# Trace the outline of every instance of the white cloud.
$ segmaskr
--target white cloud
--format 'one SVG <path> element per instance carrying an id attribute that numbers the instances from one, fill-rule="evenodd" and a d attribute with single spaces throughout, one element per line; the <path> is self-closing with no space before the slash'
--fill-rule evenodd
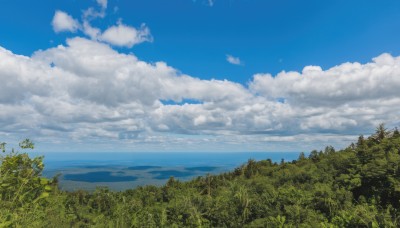
<path id="1" fill-rule="evenodd" d="M 136 44 L 138 44 L 147 41 L 152 41 L 152 39 L 149 28 L 143 24 L 139 29 L 129 26 L 125 25 L 119 22 L 116 26 L 112 26 L 105 30 L 99 38 L 99 40 L 104 41 L 111 44 L 116 46 L 127 47 L 131 47 Z"/>
<path id="2" fill-rule="evenodd" d="M 107 0 L 97 0 L 97 3 L 104 9 L 108 8 L 107 7 Z"/>
<path id="3" fill-rule="evenodd" d="M 123 24 L 120 19 L 117 24 L 108 28 L 104 31 L 91 25 L 91 21 L 95 19 L 106 17 L 107 0 L 97 0 L 97 3 L 101 6 L 101 10 L 97 10 L 92 7 L 89 8 L 82 13 L 82 24 L 81 24 L 66 13 L 58 10 L 55 14 L 52 23 L 54 31 L 57 32 L 65 31 L 76 32 L 78 29 L 93 40 L 103 42 L 117 46 L 130 48 L 137 44 L 144 42 L 152 42 L 153 39 L 151 35 L 150 30 L 144 23 L 138 28 Z"/>
<path id="4" fill-rule="evenodd" d="M 236 65 L 240 65 L 242 64 L 240 59 L 237 57 L 235 57 L 231 55 L 226 55 L 226 60 L 230 63 Z"/>
<path id="5" fill-rule="evenodd" d="M 98 40 L 98 38 L 101 34 L 101 30 L 98 28 L 92 27 L 88 21 L 84 21 L 83 24 L 83 30 L 84 34 L 88 36 L 93 40 Z"/>
<path id="6" fill-rule="evenodd" d="M 400 99 L 395 88 L 400 88 L 400 58 L 385 54 L 366 64 L 346 63 L 324 71 L 319 67 L 305 67 L 303 72 L 283 72 L 274 77 L 267 74 L 255 75 L 248 88 L 228 80 L 202 80 L 182 73 L 162 62 L 151 64 L 138 60 L 133 54 L 120 54 L 105 44 L 81 38 L 67 39 L 67 44 L 37 52 L 31 57 L 17 55 L 0 47 L 0 82 L 0 98 L 0 135 L 7 137 L 32 137 L 40 142 L 88 143 L 101 141 L 120 145 L 121 134 L 132 132 L 135 137 L 127 137 L 123 143 L 126 147 L 132 144 L 137 148 L 173 149 L 194 146 L 205 149 L 205 143 L 219 149 L 222 145 L 227 150 L 265 150 L 283 147 L 287 150 L 310 150 L 321 144 L 332 143 L 341 146 L 348 144 L 348 140 L 354 135 L 370 133 L 379 122 L 386 122 L 390 127 L 400 123 Z M 180 102 L 186 99 L 198 100 L 197 104 L 165 105 L 161 102 L 167 100 Z"/>
<path id="7" fill-rule="evenodd" d="M 55 14 L 52 21 L 53 30 L 58 33 L 59 32 L 67 31 L 71 32 L 75 32 L 78 30 L 79 26 L 79 25 L 78 21 L 72 18 L 71 16 L 64 12 L 59 10 L 58 9 L 55 13 Z"/>
<path id="8" fill-rule="evenodd" d="M 83 11 L 83 15 L 84 20 L 92 20 L 98 18 L 104 18 L 106 15 L 107 4 L 107 0 L 96 0 L 99 5 L 102 8 L 99 10 L 97 10 L 92 7 L 88 8 L 87 10 Z"/>
<path id="9" fill-rule="evenodd" d="M 373 59 L 373 62 L 365 64 L 355 63 L 345 63 L 324 71 L 319 66 L 306 66 L 301 73 L 297 72 L 282 72 L 275 76 L 267 74 L 256 74 L 250 86 L 252 90 L 265 96 L 271 98 L 284 98 L 291 104 L 299 103 L 306 105 L 324 107 L 326 106 L 331 107 L 334 105 L 347 104 L 354 102 L 368 101 L 384 99 L 384 100 L 398 98 L 398 88 L 400 88 L 400 69 L 396 66 L 400 65 L 400 57 L 393 57 L 389 54 L 383 54 Z"/>
<path id="10" fill-rule="evenodd" d="M 104 18 L 106 15 L 105 9 L 103 8 L 99 11 L 91 7 L 84 11 L 83 10 L 82 16 L 85 22 L 86 21 L 93 20 L 99 18 Z"/>
<path id="11" fill-rule="evenodd" d="M 214 0 L 208 0 L 209 7 L 210 5 L 212 7 L 214 4 Z"/>

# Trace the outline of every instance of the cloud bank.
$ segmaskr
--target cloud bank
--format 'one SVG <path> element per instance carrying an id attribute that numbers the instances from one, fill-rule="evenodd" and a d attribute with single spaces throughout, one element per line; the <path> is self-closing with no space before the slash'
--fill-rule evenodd
<path id="1" fill-rule="evenodd" d="M 345 63 L 323 71 L 319 66 L 306 66 L 302 72 L 282 72 L 275 76 L 268 74 L 256 74 L 247 86 L 227 80 L 204 80 L 181 73 L 164 62 L 148 63 L 140 60 L 132 54 L 123 54 L 100 42 L 77 37 L 67 40 L 67 44 L 36 52 L 31 56 L 17 55 L 0 47 L 0 88 L 0 136 L 5 137 L 16 135 L 32 136 L 40 140 L 75 142 L 116 142 L 122 139 L 132 144 L 161 145 L 172 150 L 178 146 L 189 147 L 206 143 L 217 146 L 222 145 L 254 144 L 260 150 L 265 150 L 270 142 L 291 147 L 286 150 L 309 149 L 319 143 L 330 139 L 339 145 L 346 145 L 349 138 L 362 133 L 370 133 L 378 123 L 384 122 L 391 126 L 398 126 L 400 117 L 400 98 L 397 93 L 400 86 L 400 57 L 394 57 L 389 54 L 382 54 L 366 64 Z M 186 100 L 195 100 L 200 102 L 192 103 Z M 172 101 L 169 105 L 162 101 Z"/>

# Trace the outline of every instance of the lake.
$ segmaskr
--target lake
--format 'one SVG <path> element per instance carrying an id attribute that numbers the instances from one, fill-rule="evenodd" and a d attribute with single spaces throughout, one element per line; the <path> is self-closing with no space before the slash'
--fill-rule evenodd
<path id="1" fill-rule="evenodd" d="M 231 171 L 235 168 L 245 163 L 250 159 L 259 160 L 270 159 L 274 162 L 280 162 L 282 158 L 286 161 L 291 161 L 298 158 L 300 152 L 257 152 L 253 153 L 245 152 L 233 152 L 235 153 L 221 152 L 188 153 L 178 152 L 174 153 L 168 152 L 129 153 L 125 152 L 89 153 L 53 153 L 29 153 L 34 156 L 41 155 L 45 156 L 44 162 L 45 164 L 44 176 L 51 178 L 60 173 L 60 188 L 64 190 L 71 191 L 79 189 L 92 190 L 99 186 L 105 186 L 113 190 L 118 191 L 145 185 L 163 185 L 172 176 L 179 180 L 184 181 L 200 176 Z"/>

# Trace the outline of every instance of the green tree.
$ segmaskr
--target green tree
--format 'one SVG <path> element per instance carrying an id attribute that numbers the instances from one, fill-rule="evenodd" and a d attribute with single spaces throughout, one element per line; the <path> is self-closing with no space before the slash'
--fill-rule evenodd
<path id="1" fill-rule="evenodd" d="M 21 153 L 13 149 L 10 152 L 6 153 L 5 143 L 1 143 L 1 149 L 3 154 L 0 157 L 0 191 L 1 205 L 7 217 L 6 222 L 12 222 L 18 218 L 22 214 L 24 215 L 33 213 L 42 204 L 46 203 L 46 199 L 54 189 L 52 182 L 41 176 L 44 166 L 43 161 L 43 157 L 30 158 L 27 153 Z M 34 145 L 30 140 L 26 139 L 19 144 L 21 149 L 33 149 Z"/>

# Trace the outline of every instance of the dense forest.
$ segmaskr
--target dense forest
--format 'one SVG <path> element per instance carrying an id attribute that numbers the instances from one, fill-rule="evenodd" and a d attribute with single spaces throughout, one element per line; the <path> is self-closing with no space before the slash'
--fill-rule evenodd
<path id="1" fill-rule="evenodd" d="M 0 227 L 400 227 L 400 134 L 398 130 L 387 130 L 381 124 L 374 134 L 367 138 L 360 136 L 357 142 L 338 152 L 331 146 L 326 147 L 324 151 L 312 151 L 307 157 L 302 153 L 296 161 L 275 163 L 270 160 L 255 161 L 251 160 L 231 172 L 218 175 L 209 175 L 186 182 L 181 182 L 171 177 L 163 187 L 145 186 L 121 192 L 113 192 L 105 188 L 99 188 L 93 192 L 80 191 L 64 192 L 57 187 L 57 178 L 47 179 L 41 176 L 44 165 L 41 157 L 31 158 L 25 152 L 7 151 L 5 142 L 0 145 L 2 151 L 0 171 Z M 32 142 L 25 140 L 19 144 L 22 149 L 34 148 Z"/>

